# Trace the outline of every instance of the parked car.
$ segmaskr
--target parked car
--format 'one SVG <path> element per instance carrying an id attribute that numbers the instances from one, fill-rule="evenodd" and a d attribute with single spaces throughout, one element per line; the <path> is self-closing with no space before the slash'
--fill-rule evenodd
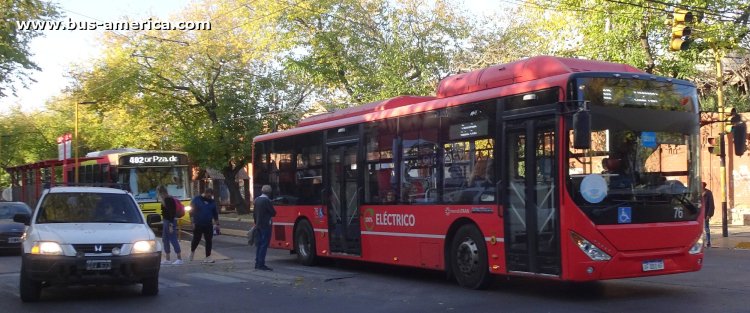
<path id="1" fill-rule="evenodd" d="M 21 251 L 21 238 L 23 234 L 25 226 L 12 220 L 16 214 L 22 214 L 31 215 L 32 211 L 24 202 L 0 202 L 0 250 L 11 251 Z"/>
<path id="2" fill-rule="evenodd" d="M 43 287 L 54 285 L 92 284 L 142 284 L 142 295 L 158 295 L 158 282 L 162 247 L 148 224 L 160 222 L 161 216 L 153 214 L 144 219 L 133 196 L 125 190 L 99 187 L 54 187 L 44 191 L 32 216 L 17 213 L 13 219 L 28 226 L 22 245 L 23 249 L 20 279 L 20 296 L 25 303 L 39 300 Z"/>

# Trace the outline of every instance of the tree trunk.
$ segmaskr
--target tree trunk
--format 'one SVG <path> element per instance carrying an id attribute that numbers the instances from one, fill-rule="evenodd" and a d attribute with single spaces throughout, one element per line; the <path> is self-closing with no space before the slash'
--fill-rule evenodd
<path id="1" fill-rule="evenodd" d="M 236 210 L 238 214 L 249 214 L 249 207 L 247 201 L 242 197 L 242 193 L 237 182 L 236 175 L 242 167 L 233 168 L 230 164 L 222 169 L 222 173 L 225 178 L 225 185 L 227 186 L 230 197 L 230 203 L 232 207 Z"/>

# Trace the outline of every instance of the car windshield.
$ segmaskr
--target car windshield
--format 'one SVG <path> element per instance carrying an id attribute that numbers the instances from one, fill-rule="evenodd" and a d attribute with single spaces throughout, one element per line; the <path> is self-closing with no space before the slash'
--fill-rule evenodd
<path id="1" fill-rule="evenodd" d="M 129 195 L 123 194 L 101 193 L 72 192 L 70 193 L 50 193 L 45 196 L 39 210 L 36 222 L 39 223 L 142 223 L 142 218 L 140 212 L 136 204 Z"/>
<path id="2" fill-rule="evenodd" d="M 0 219 L 13 219 L 14 215 L 19 214 L 31 214 L 31 210 L 25 204 L 21 203 L 0 203 Z"/>

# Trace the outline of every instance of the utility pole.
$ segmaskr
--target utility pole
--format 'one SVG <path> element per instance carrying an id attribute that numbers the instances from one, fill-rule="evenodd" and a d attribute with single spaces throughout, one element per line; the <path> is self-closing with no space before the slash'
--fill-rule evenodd
<path id="1" fill-rule="evenodd" d="M 727 179 L 726 156 L 726 147 L 725 143 L 726 131 L 723 122 L 721 124 L 719 146 L 720 144 L 720 177 L 721 199 L 722 225 L 722 237 L 728 237 L 728 219 L 727 196 Z M 726 117 L 724 108 L 723 89 L 723 68 L 722 64 L 723 54 L 721 50 L 714 46 L 713 48 L 717 71 L 716 75 L 717 87 L 717 103 L 719 115 L 719 121 L 725 121 Z"/>

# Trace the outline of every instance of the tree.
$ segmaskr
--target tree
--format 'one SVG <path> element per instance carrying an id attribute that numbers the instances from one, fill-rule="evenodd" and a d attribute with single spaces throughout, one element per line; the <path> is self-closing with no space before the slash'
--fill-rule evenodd
<path id="1" fill-rule="evenodd" d="M 406 94 L 423 95 L 434 93 L 437 82 L 447 75 L 451 59 L 459 51 L 461 43 L 469 36 L 469 28 L 459 8 L 446 1 L 401 0 L 397 1 L 375 0 L 333 0 L 315 1 L 310 0 L 294 2 L 280 21 L 281 27 L 293 41 L 294 46 L 287 58 L 287 66 L 312 78 L 313 83 L 325 91 L 321 96 L 329 108 L 344 107 Z M 286 5 L 285 1 L 276 5 Z"/>
<path id="2" fill-rule="evenodd" d="M 110 54 L 100 62 L 94 70 L 77 74 L 80 82 L 77 89 L 80 98 L 96 99 L 99 109 L 136 107 L 141 111 L 140 116 L 154 118 L 159 132 L 181 149 L 189 153 L 192 162 L 203 168 L 217 168 L 223 173 L 233 206 L 244 213 L 249 206 L 242 196 L 235 178 L 237 173 L 251 161 L 252 138 L 258 134 L 286 127 L 305 111 L 305 102 L 310 89 L 304 79 L 291 75 L 281 67 L 277 52 L 284 41 L 276 38 L 272 21 L 276 16 L 261 7 L 233 1 L 206 1 L 183 13 L 186 20 L 212 20 L 212 31 L 198 32 L 150 32 L 109 37 L 107 43 Z M 101 88 L 112 81 L 123 82 L 112 88 Z"/>
<path id="3" fill-rule="evenodd" d="M 54 4 L 37 0 L 0 0 L 0 15 L 3 21 L 0 25 L 0 97 L 7 96 L 7 89 L 10 89 L 11 94 L 15 94 L 16 90 L 12 83 L 20 82 L 25 88 L 27 80 L 33 80 L 28 75 L 31 70 L 41 70 L 30 58 L 29 44 L 31 40 L 41 34 L 41 30 L 21 29 L 19 23 L 35 21 L 50 21 L 59 15 Z"/>

